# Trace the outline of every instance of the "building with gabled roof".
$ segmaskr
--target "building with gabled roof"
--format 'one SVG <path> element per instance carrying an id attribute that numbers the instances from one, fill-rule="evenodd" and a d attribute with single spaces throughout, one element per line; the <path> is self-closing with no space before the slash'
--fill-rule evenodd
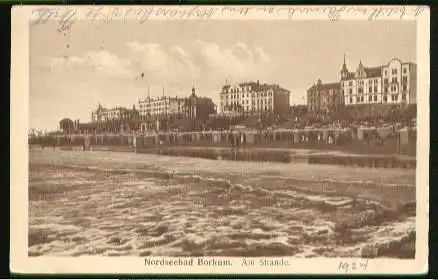
<path id="1" fill-rule="evenodd" d="M 329 114 L 327 113 L 338 111 L 343 104 L 343 98 L 340 92 L 340 82 L 322 83 L 320 79 L 313 85 L 307 90 L 307 103 L 308 111 L 314 112 L 318 114 Z"/>
<path id="2" fill-rule="evenodd" d="M 277 84 L 268 84 L 264 83 L 262 84 L 258 81 L 254 82 L 244 82 L 232 85 L 228 84 L 224 85 L 220 94 L 220 113 L 226 115 L 238 113 L 241 115 L 260 115 L 266 113 L 271 113 L 276 114 L 287 113 L 289 109 L 290 99 L 290 91 L 281 87 Z"/>
<path id="3" fill-rule="evenodd" d="M 416 103 L 416 64 L 409 62 L 403 62 L 397 58 L 392 59 L 388 64 L 372 67 L 365 67 L 361 60 L 355 72 L 350 72 L 346 66 L 345 55 L 344 62 L 341 69 L 341 93 L 344 97 L 344 101 L 345 105 L 367 104 L 374 104 L 378 103 L 389 104 L 405 104 Z"/>

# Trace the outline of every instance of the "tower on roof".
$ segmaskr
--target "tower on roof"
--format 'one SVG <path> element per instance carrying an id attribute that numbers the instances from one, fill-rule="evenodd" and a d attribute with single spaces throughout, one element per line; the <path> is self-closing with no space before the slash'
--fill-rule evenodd
<path id="1" fill-rule="evenodd" d="M 341 80 L 349 78 L 348 77 L 348 70 L 346 66 L 346 54 L 344 51 L 344 56 L 343 63 L 341 71 Z"/>
<path id="2" fill-rule="evenodd" d="M 194 82 L 193 80 L 192 89 L 192 96 L 196 96 Z"/>

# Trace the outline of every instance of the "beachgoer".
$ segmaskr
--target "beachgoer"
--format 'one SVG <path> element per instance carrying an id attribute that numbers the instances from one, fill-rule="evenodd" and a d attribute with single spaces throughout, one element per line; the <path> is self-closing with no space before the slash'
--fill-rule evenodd
<path id="1" fill-rule="evenodd" d="M 333 140 L 332 136 L 329 136 L 328 138 L 328 142 L 329 144 L 333 144 Z"/>

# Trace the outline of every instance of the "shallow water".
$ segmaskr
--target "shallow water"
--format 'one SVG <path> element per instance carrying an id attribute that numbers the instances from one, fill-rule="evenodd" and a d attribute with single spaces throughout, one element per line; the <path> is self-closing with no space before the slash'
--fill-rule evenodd
<path id="1" fill-rule="evenodd" d="M 223 161 L 134 153 L 30 150 L 29 183 L 29 255 L 73 256 L 90 255 L 113 256 L 243 256 L 356 257 L 360 256 L 413 258 L 415 235 L 415 170 L 361 168 L 344 166 Z"/>

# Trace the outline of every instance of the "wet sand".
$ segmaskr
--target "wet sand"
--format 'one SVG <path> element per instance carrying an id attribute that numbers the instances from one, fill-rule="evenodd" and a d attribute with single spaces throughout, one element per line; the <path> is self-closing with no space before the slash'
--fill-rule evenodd
<path id="1" fill-rule="evenodd" d="M 66 256 L 98 255 L 107 256 L 237 256 L 352 257 L 384 257 L 413 258 L 415 253 L 415 170 L 393 168 L 387 169 L 344 167 L 333 165 L 311 165 L 304 163 L 283 163 L 245 162 L 131 153 L 46 150 L 30 150 L 29 208 L 29 255 Z"/>

